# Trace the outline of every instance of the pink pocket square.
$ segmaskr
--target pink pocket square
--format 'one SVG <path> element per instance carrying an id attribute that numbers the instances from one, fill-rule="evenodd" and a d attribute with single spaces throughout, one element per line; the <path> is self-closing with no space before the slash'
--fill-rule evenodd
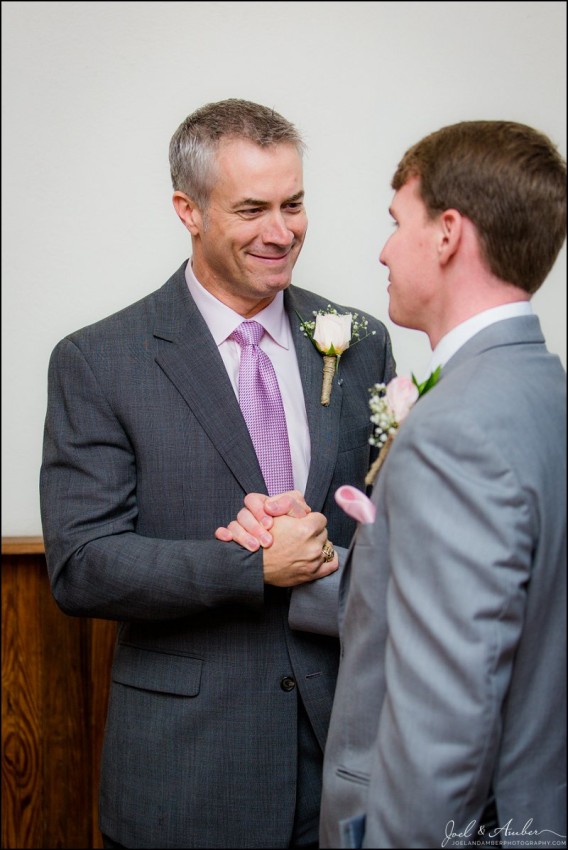
<path id="1" fill-rule="evenodd" d="M 371 501 L 363 492 L 352 486 L 348 485 L 343 485 L 335 493 L 335 499 L 337 503 L 350 517 L 363 524 L 369 524 L 373 523 L 376 513 L 375 505 Z"/>

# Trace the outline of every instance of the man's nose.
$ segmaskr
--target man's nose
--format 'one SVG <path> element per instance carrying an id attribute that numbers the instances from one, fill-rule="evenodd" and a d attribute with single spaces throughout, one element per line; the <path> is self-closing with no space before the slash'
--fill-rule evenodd
<path id="1" fill-rule="evenodd" d="M 290 229 L 284 217 L 281 213 L 276 213 L 268 218 L 265 223 L 262 234 L 263 243 L 269 243 L 287 246 L 291 244 L 294 240 L 295 236 L 294 232 Z"/>

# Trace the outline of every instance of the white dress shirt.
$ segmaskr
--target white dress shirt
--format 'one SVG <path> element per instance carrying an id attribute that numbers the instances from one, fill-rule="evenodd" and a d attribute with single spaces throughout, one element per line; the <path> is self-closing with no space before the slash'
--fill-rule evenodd
<path id="1" fill-rule="evenodd" d="M 310 439 L 302 385 L 288 317 L 284 309 L 283 292 L 279 292 L 269 305 L 252 318 L 266 330 L 260 342 L 260 347 L 269 357 L 274 367 L 278 382 L 285 412 L 291 455 L 295 488 L 304 493 L 307 480 L 311 456 Z M 237 398 L 241 347 L 236 341 L 228 338 L 245 319 L 206 290 L 195 277 L 190 260 L 187 265 L 185 275 L 188 288 L 212 335 L 218 348 Z"/>

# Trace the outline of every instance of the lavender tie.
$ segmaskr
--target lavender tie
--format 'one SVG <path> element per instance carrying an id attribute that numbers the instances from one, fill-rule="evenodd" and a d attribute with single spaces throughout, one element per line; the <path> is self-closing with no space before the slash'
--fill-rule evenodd
<path id="1" fill-rule="evenodd" d="M 268 496 L 293 489 L 294 485 L 290 450 L 285 415 L 276 375 L 271 361 L 264 351 L 258 345 L 264 333 L 264 326 L 254 321 L 245 321 L 229 336 L 241 345 L 241 356 L 239 376 L 239 403 L 252 440 L 268 491 Z"/>

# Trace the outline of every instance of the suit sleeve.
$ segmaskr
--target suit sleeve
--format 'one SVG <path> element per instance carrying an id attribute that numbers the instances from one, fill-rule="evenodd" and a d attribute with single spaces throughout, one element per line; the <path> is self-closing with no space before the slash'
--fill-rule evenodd
<path id="1" fill-rule="evenodd" d="M 291 629 L 339 637 L 338 610 L 339 587 L 343 568 L 349 550 L 339 547 L 335 547 L 339 560 L 339 567 L 334 573 L 321 579 L 303 584 L 292 589 L 288 619 Z"/>
<path id="2" fill-rule="evenodd" d="M 135 620 L 176 618 L 226 604 L 262 607 L 264 591 L 261 553 L 250 553 L 235 544 L 211 540 L 164 539 L 142 536 L 136 532 L 138 511 L 136 495 L 137 477 L 135 448 L 105 396 L 87 360 L 73 342 L 65 339 L 55 350 L 50 361 L 48 380 L 48 403 L 44 434 L 43 462 L 40 477 L 40 499 L 48 569 L 54 597 L 65 614 Z M 156 498 L 168 498 L 164 492 Z"/>
<path id="3" fill-rule="evenodd" d="M 484 422 L 470 421 L 458 420 L 422 419 L 417 429 L 410 418 L 400 431 L 390 457 L 379 478 L 379 509 L 386 509 L 391 573 L 387 601 L 388 636 L 385 662 L 386 692 L 379 719 L 370 784 L 365 843 L 369 847 L 439 847 L 452 823 L 459 830 L 480 818 L 488 795 L 500 738 L 501 715 L 526 608 L 526 585 L 529 580 L 535 519 L 531 514 L 530 501 Z M 376 539 L 377 552 L 385 543 Z"/>

